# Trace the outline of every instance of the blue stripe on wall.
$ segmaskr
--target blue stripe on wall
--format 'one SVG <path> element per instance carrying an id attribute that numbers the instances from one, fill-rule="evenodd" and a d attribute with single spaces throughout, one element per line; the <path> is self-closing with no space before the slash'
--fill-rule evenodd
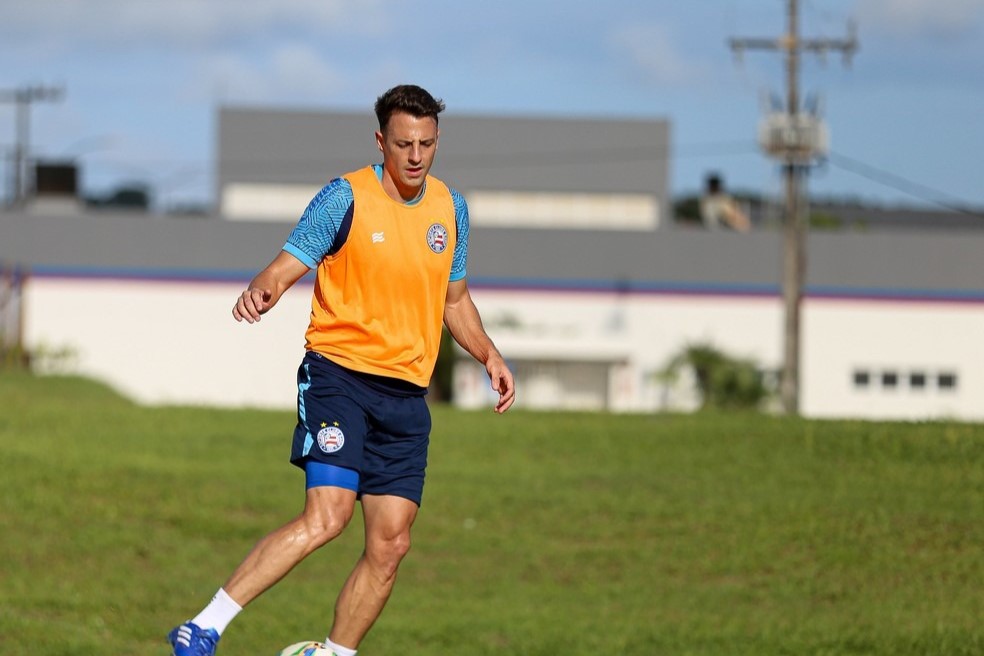
<path id="1" fill-rule="evenodd" d="M 661 281 L 625 281 L 574 279 L 500 278 L 475 276 L 469 278 L 469 286 L 475 289 L 527 291 L 645 295 L 750 297 L 775 298 L 782 297 L 780 284 L 755 284 L 716 282 Z M 235 271 L 202 269 L 110 268 L 67 266 L 38 266 L 31 269 L 30 274 L 37 277 L 95 279 L 137 280 L 213 283 L 217 282 L 246 283 L 256 275 L 254 270 Z M 984 290 L 936 289 L 917 289 L 874 287 L 819 286 L 807 285 L 804 290 L 804 297 L 815 299 L 841 299 L 965 303 L 984 303 Z M 313 272 L 304 277 L 313 280 Z"/>
<path id="2" fill-rule="evenodd" d="M 477 289 L 529 291 L 563 291 L 579 293 L 621 293 L 637 295 L 722 296 L 779 298 L 783 292 L 779 284 L 754 284 L 674 281 L 618 281 L 470 278 L 469 285 Z M 803 296 L 810 298 L 911 301 L 928 301 L 977 303 L 984 302 L 984 290 L 919 289 L 830 286 L 814 286 L 806 285 Z"/>
<path id="3" fill-rule="evenodd" d="M 39 277 L 97 279 L 136 280 L 189 282 L 248 282 L 256 276 L 256 270 L 175 269 L 126 267 L 104 268 L 100 267 L 60 266 L 43 265 L 30 268 L 30 275 Z M 314 277 L 313 272 L 304 277 Z"/>

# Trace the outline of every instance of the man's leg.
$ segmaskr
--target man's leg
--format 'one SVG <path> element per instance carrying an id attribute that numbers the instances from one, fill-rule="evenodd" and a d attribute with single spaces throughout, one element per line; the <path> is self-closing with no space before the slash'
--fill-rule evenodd
<path id="1" fill-rule="evenodd" d="M 281 579 L 308 555 L 341 534 L 351 519 L 356 498 L 356 492 L 343 488 L 330 486 L 312 487 L 307 490 L 304 510 L 299 516 L 260 540 L 235 571 L 222 588 L 242 608 Z"/>
<path id="2" fill-rule="evenodd" d="M 353 649 L 357 647 L 380 614 L 391 593 L 399 564 L 410 548 L 410 531 L 418 510 L 417 504 L 405 498 L 388 495 L 363 495 L 362 501 L 365 524 L 365 550 L 346 582 L 336 602 L 334 621 L 329 637 L 332 642 Z"/>
<path id="3" fill-rule="evenodd" d="M 176 627 L 168 634 L 173 656 L 212 656 L 225 627 L 243 607 L 281 579 L 296 565 L 313 551 L 339 535 L 347 525 L 353 513 L 356 496 L 355 491 L 333 486 L 319 486 L 307 489 L 304 511 L 298 517 L 260 540 L 209 604 L 193 619 Z"/>

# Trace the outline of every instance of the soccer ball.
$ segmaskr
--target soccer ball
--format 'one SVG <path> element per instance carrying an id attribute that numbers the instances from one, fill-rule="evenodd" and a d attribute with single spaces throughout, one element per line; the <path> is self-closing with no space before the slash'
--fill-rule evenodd
<path id="1" fill-rule="evenodd" d="M 321 642 L 311 641 L 303 641 L 291 645 L 283 649 L 278 656 L 333 656 L 333 652 L 324 646 Z"/>

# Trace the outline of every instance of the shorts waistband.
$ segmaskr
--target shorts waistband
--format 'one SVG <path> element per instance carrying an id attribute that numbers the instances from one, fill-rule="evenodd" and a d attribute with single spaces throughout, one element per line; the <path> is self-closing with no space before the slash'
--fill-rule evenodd
<path id="1" fill-rule="evenodd" d="M 352 370 L 333 361 L 323 354 L 313 351 L 306 351 L 305 360 L 356 380 L 377 391 L 399 397 L 421 397 L 427 395 L 427 388 L 419 386 L 408 381 L 396 378 Z"/>

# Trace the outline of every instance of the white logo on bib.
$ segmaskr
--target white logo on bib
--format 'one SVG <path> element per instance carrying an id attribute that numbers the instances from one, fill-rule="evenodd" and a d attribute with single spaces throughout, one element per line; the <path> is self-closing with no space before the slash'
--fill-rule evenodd
<path id="1" fill-rule="evenodd" d="M 426 240 L 431 250 L 436 253 L 440 254 L 447 248 L 449 235 L 447 230 L 441 223 L 435 223 L 430 226 L 426 235 Z"/>
<path id="2" fill-rule="evenodd" d="M 343 431 L 339 428 L 335 426 L 328 426 L 320 430 L 317 436 L 319 446 L 324 453 L 333 453 L 339 451 L 344 445 L 345 440 Z"/>

